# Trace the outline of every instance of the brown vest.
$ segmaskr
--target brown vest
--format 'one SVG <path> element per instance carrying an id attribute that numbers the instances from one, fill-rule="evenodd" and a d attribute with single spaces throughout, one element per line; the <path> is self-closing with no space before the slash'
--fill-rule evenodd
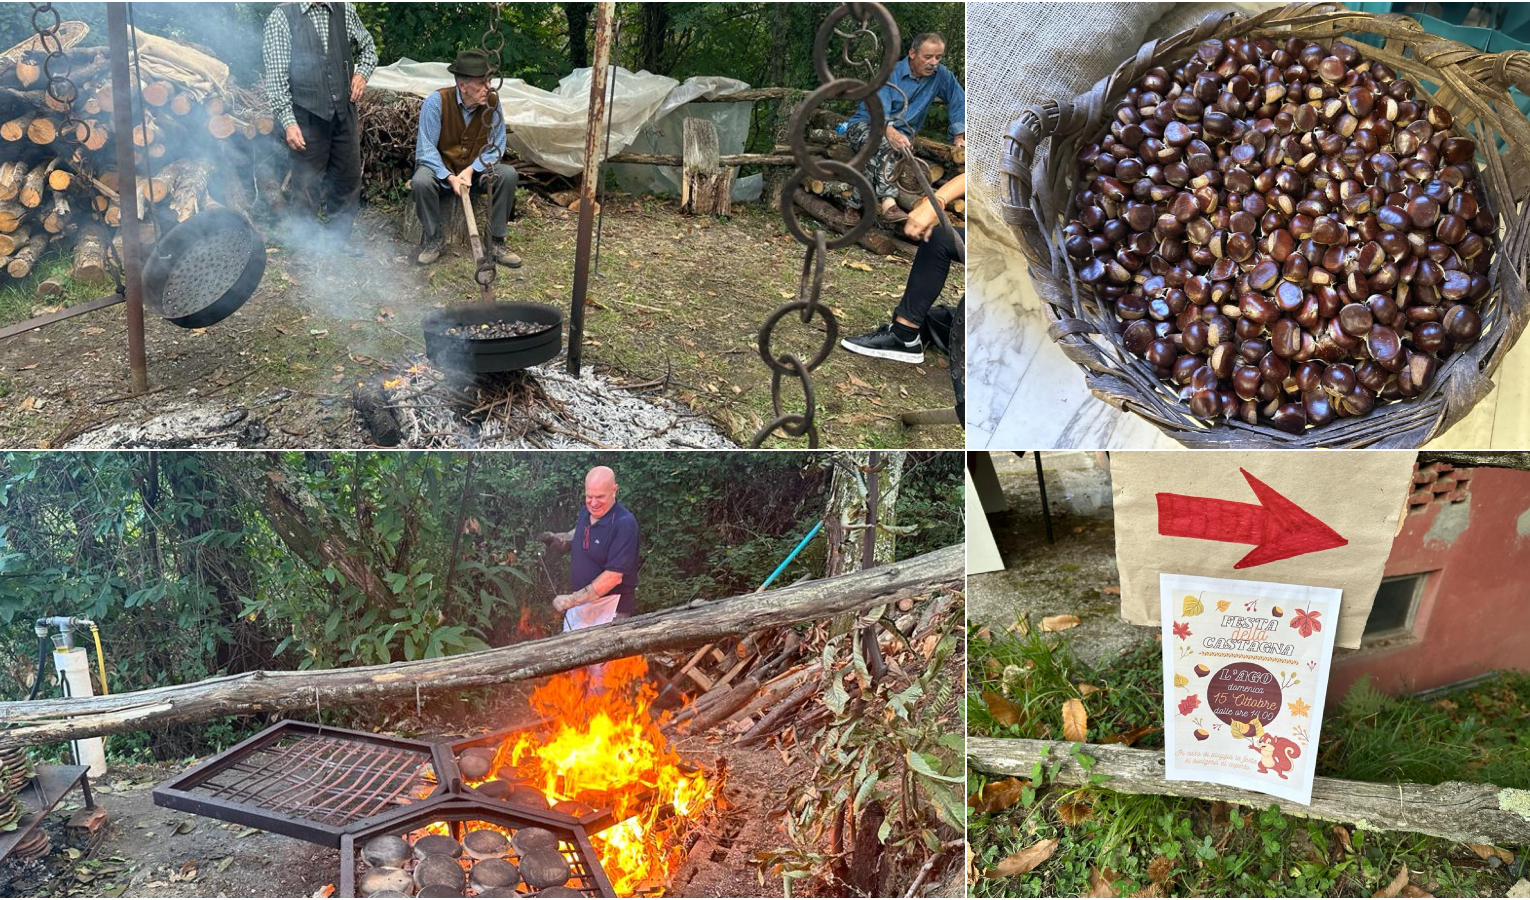
<path id="1" fill-rule="evenodd" d="M 465 123 L 454 86 L 440 89 L 441 103 L 441 124 L 437 147 L 444 163 L 452 173 L 460 172 L 471 164 L 479 155 L 487 143 L 492 111 L 498 109 L 499 102 L 497 92 L 489 91 L 486 105 L 477 109 Z"/>

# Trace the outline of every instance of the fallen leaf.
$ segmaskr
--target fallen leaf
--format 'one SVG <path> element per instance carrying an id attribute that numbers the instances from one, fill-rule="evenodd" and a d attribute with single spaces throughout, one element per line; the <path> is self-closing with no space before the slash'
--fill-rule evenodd
<path id="1" fill-rule="evenodd" d="M 1075 798 L 1059 802 L 1054 806 L 1063 824 L 1070 826 L 1080 824 L 1092 818 L 1093 812 L 1092 802 L 1082 799 Z"/>
<path id="2" fill-rule="evenodd" d="M 1119 878 L 1118 874 L 1108 868 L 1090 867 L 1090 891 L 1083 896 L 1093 898 L 1113 898 L 1119 896 L 1114 887 L 1114 882 Z"/>
<path id="3" fill-rule="evenodd" d="M 994 867 L 984 873 L 987 878 L 1002 878 L 1030 872 L 1053 855 L 1059 844 L 1059 839 L 1052 838 L 1040 842 L 1009 856 L 1002 860 Z"/>
<path id="4" fill-rule="evenodd" d="M 975 859 L 976 855 L 969 842 L 965 845 L 966 865 L 966 878 L 969 885 L 974 884 L 979 876 L 979 873 L 975 865 Z"/>
<path id="5" fill-rule="evenodd" d="M 1081 620 L 1077 615 L 1066 614 L 1042 618 L 1041 627 L 1042 632 L 1056 632 L 1070 629 L 1081 624 Z"/>
<path id="6" fill-rule="evenodd" d="M 1021 707 L 996 692 L 984 691 L 983 697 L 990 713 L 996 721 L 1003 725 L 1011 726 L 1019 724 L 1023 716 L 1023 711 Z"/>
<path id="7" fill-rule="evenodd" d="M 1402 890 L 1399 895 L 1400 897 L 1417 898 L 1431 898 L 1435 896 L 1421 888 L 1408 883 Z"/>
<path id="8" fill-rule="evenodd" d="M 1064 703 L 1062 712 L 1064 735 L 1066 740 L 1076 742 L 1086 742 L 1088 716 L 1082 701 L 1078 699 L 1069 699 Z"/>
<path id="9" fill-rule="evenodd" d="M 1022 636 L 1027 636 L 1030 632 L 1030 627 L 1027 620 L 1023 619 L 1017 619 L 1015 623 L 1008 627 L 1007 631 Z"/>
<path id="10" fill-rule="evenodd" d="M 1029 783 L 1028 779 L 1011 777 L 1004 780 L 990 783 L 968 797 L 968 806 L 976 813 L 994 813 L 1010 807 L 1020 802 L 1024 789 Z"/>
<path id="11" fill-rule="evenodd" d="M 225 871 L 232 863 L 235 858 L 232 856 L 226 856 L 216 864 L 216 871 L 221 872 Z"/>
<path id="12" fill-rule="evenodd" d="M 1094 685 L 1086 683 L 1079 683 L 1078 689 L 1081 696 L 1086 697 L 1093 693 L 1100 691 L 1102 689 Z"/>
<path id="13" fill-rule="evenodd" d="M 1396 876 L 1386 887 L 1372 895 L 1373 898 L 1394 898 L 1398 896 L 1404 887 L 1408 885 L 1409 874 L 1407 866 L 1403 865 Z"/>
<path id="14" fill-rule="evenodd" d="M 1117 596 L 1121 596 L 1121 589 L 1119 585 L 1112 585 L 1103 588 L 1103 592 L 1108 595 Z"/>
<path id="15" fill-rule="evenodd" d="M 1452 711 L 1458 709 L 1458 704 L 1451 700 L 1442 698 L 1434 703 L 1433 707 L 1448 711 Z"/>
<path id="16" fill-rule="evenodd" d="M 1001 677 L 1003 670 L 1003 665 L 995 658 L 989 657 L 984 660 L 983 665 L 984 672 L 989 678 L 997 680 Z"/>
<path id="17" fill-rule="evenodd" d="M 1217 800 L 1212 803 L 1211 810 L 1211 816 L 1213 825 L 1219 828 L 1226 828 L 1230 827 L 1230 814 L 1231 806 L 1228 802 L 1221 800 Z"/>
<path id="18" fill-rule="evenodd" d="M 844 266 L 855 270 L 868 272 L 872 271 L 872 267 L 867 263 L 851 260 L 847 260 L 844 264 Z"/>
<path id="19" fill-rule="evenodd" d="M 1480 859 L 1490 860 L 1495 856 L 1507 863 L 1514 861 L 1514 854 L 1509 851 L 1486 844 L 1466 844 Z"/>
<path id="20" fill-rule="evenodd" d="M 1128 731 L 1103 738 L 1098 743 L 1105 744 L 1121 744 L 1130 746 L 1144 737 L 1160 730 L 1159 726 L 1140 726 Z"/>
<path id="21" fill-rule="evenodd" d="M 1334 825 L 1331 830 L 1339 846 L 1343 848 L 1344 852 L 1352 854 L 1354 852 L 1349 831 L 1343 825 Z"/>

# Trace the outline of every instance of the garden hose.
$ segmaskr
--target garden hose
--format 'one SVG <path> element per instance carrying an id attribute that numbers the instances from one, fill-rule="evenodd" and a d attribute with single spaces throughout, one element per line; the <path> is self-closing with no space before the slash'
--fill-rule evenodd
<path id="1" fill-rule="evenodd" d="M 93 621 L 90 625 L 92 632 L 97 655 L 96 657 L 98 665 L 102 696 L 109 695 L 109 688 L 107 682 L 106 670 L 104 664 L 104 655 L 98 627 Z"/>

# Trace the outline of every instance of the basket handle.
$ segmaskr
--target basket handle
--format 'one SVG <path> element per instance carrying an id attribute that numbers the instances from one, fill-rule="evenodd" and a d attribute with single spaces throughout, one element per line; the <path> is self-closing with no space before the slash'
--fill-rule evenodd
<path id="1" fill-rule="evenodd" d="M 1070 101 L 1047 100 L 1022 110 L 1005 133 L 1005 147 L 999 163 L 1001 183 L 1000 205 L 1002 219 L 1013 228 L 1025 253 L 1033 264 L 1054 265 L 1058 260 L 1059 249 L 1051 245 L 1041 223 L 1055 219 L 1046 184 L 1038 186 L 1035 178 L 1062 177 L 1055 165 L 1071 165 L 1073 161 L 1053 159 L 1050 173 L 1036 161 L 1036 149 L 1044 139 L 1069 136 L 1095 127 L 1106 118 L 1107 101 L 1119 82 L 1134 83 L 1159 63 L 1160 56 L 1188 44 L 1192 46 L 1218 34 L 1242 17 L 1238 12 L 1214 12 L 1205 16 L 1197 25 L 1163 40 L 1148 41 L 1140 46 L 1138 52 L 1087 91 Z"/>

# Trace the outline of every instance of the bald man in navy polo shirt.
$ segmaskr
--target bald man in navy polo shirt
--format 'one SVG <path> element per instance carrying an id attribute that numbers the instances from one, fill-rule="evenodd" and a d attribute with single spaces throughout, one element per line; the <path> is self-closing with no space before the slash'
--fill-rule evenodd
<path id="1" fill-rule="evenodd" d="M 640 543 L 637 523 L 634 515 L 616 500 L 618 486 L 613 470 L 605 466 L 597 466 L 588 472 L 585 481 L 585 504 L 572 531 L 561 533 L 544 533 L 537 536 L 548 548 L 570 551 L 570 593 L 556 596 L 553 601 L 556 609 L 564 615 L 564 630 L 569 631 L 626 619 L 634 613 Z"/>

